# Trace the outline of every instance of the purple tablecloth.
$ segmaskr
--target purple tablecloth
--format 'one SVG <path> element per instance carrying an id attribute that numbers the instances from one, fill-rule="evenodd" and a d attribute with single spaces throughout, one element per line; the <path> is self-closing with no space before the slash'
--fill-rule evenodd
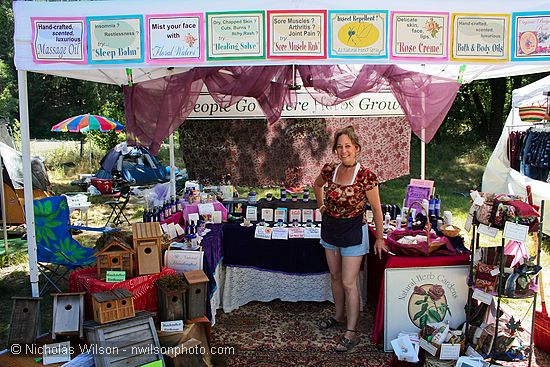
<path id="1" fill-rule="evenodd" d="M 203 269 L 209 280 L 207 288 L 209 299 L 212 297 L 218 286 L 215 281 L 214 274 L 216 268 L 221 261 L 223 256 L 223 232 L 222 230 L 223 224 L 210 224 L 206 227 L 212 230 L 209 233 L 203 237 L 201 244 L 204 252 Z M 212 320 L 210 305 L 208 301 L 207 314 L 208 318 Z"/>

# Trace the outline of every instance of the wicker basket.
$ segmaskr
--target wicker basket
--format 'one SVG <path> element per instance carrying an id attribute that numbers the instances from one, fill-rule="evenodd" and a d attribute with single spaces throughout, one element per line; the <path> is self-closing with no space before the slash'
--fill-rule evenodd
<path id="1" fill-rule="evenodd" d="M 519 107 L 519 113 L 520 119 L 524 122 L 539 122 L 545 118 L 546 114 L 546 106 L 525 106 L 523 107 Z"/>
<path id="2" fill-rule="evenodd" d="M 456 237 L 460 235 L 461 228 L 460 230 L 460 228 L 450 224 L 445 224 L 440 227 L 440 231 L 447 237 Z"/>
<path id="3" fill-rule="evenodd" d="M 452 367 L 456 366 L 456 360 L 441 360 L 433 356 L 428 353 L 426 353 L 426 359 L 425 357 L 424 367 Z"/>

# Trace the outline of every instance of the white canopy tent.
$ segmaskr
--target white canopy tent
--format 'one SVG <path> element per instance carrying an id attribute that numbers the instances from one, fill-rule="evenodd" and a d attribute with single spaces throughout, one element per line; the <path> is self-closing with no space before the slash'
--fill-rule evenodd
<path id="1" fill-rule="evenodd" d="M 550 90 L 550 75 L 540 80 L 513 91 L 512 108 L 508 116 L 500 137 L 484 171 L 482 186 L 483 191 L 498 193 L 504 193 L 526 195 L 526 185 L 531 186 L 534 202 L 539 205 L 542 199 L 546 201 L 544 216 L 545 220 L 543 229 L 545 233 L 550 234 L 550 183 L 532 179 L 511 168 L 510 161 L 508 157 L 508 137 L 511 131 L 524 131 L 534 125 L 522 122 L 519 115 L 519 107 L 524 106 L 541 105 L 546 101 L 546 97 L 542 93 Z"/>
<path id="2" fill-rule="evenodd" d="M 223 0 L 212 0 L 201 2 L 174 0 L 149 1 L 145 0 L 112 0 L 110 1 L 52 1 L 48 2 L 36 1 L 14 1 L 15 31 L 14 39 L 15 47 L 15 63 L 18 73 L 19 99 L 24 178 L 25 186 L 24 192 L 32 292 L 33 296 L 38 296 L 38 273 L 36 265 L 36 246 L 30 162 L 30 147 L 29 120 L 27 90 L 27 71 L 35 72 L 112 84 L 122 85 L 129 84 L 126 68 L 131 68 L 134 83 L 158 78 L 187 70 L 195 66 L 302 64 L 312 64 L 310 60 L 271 60 L 209 62 L 174 65 L 170 63 L 152 65 L 144 63 L 94 64 L 70 64 L 61 62 L 37 63 L 33 61 L 31 17 L 68 17 L 109 16 L 125 14 L 151 14 L 168 13 L 173 14 L 215 11 L 275 10 L 279 9 L 292 10 L 324 9 L 329 10 L 350 9 L 380 9 L 380 2 L 372 0 L 350 0 L 343 4 L 334 1 L 322 0 L 307 1 L 283 0 L 261 3 L 250 0 L 238 0 L 230 2 Z M 433 63 L 419 64 L 399 61 L 402 68 L 462 81 L 467 83 L 477 79 L 482 79 L 550 71 L 550 62 L 532 62 L 491 64 L 469 63 L 463 68 L 464 62 Z M 420 0 L 413 2 L 406 0 L 395 0 L 382 6 L 388 10 L 424 11 L 428 12 L 439 11 L 469 13 L 510 13 L 518 11 L 536 11 L 550 8 L 550 1 L 534 0 L 527 2 L 503 2 L 499 0 L 450 2 L 442 2 L 438 0 Z M 361 64 L 388 63 L 397 62 L 389 59 L 346 59 L 351 63 Z M 318 64 L 340 64 L 343 60 L 335 59 L 313 60 Z"/>

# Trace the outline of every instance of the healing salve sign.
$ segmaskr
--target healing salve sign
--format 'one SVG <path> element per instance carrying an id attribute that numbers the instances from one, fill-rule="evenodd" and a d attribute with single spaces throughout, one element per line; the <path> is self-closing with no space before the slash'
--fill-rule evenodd
<path id="1" fill-rule="evenodd" d="M 485 14 L 481 15 L 471 14 L 453 14 L 453 25 L 452 60 L 505 61 L 509 60 L 509 31 L 510 15 L 501 14 Z"/>
<path id="2" fill-rule="evenodd" d="M 384 292 L 385 317 L 384 324 L 384 342 L 386 351 L 392 351 L 390 341 L 396 338 L 399 332 L 404 330 L 411 331 L 420 330 L 427 324 L 448 321 L 452 329 L 458 328 L 465 320 L 465 314 L 464 305 L 468 296 L 467 277 L 469 270 L 469 266 L 463 265 L 461 266 L 442 266 L 430 267 L 392 268 L 386 269 L 385 275 Z"/>
<path id="3" fill-rule="evenodd" d="M 147 62 L 167 62 L 165 61 L 181 62 L 204 61 L 204 37 L 203 15 L 201 14 L 147 15 L 146 17 L 147 35 L 146 34 L 147 56 Z"/>
<path id="4" fill-rule="evenodd" d="M 326 20 L 327 12 L 323 10 L 313 10 L 309 11 L 267 11 L 268 23 L 268 58 L 282 58 L 321 59 L 326 58 L 327 54 L 326 45 Z"/>
<path id="5" fill-rule="evenodd" d="M 391 15 L 391 59 L 426 60 L 444 60 L 448 59 L 448 31 L 449 15 L 448 13 L 400 12 L 392 12 Z"/>
<path id="6" fill-rule="evenodd" d="M 212 12 L 206 13 L 207 33 L 207 60 L 217 60 L 238 59 L 242 60 L 253 59 L 265 59 L 265 17 L 264 12 L 253 12 L 228 12 L 220 13 Z"/>
<path id="7" fill-rule="evenodd" d="M 86 63 L 85 50 L 85 18 L 32 18 L 33 61 L 37 63 L 57 62 Z"/>
<path id="8" fill-rule="evenodd" d="M 364 58 L 383 58 L 387 57 L 387 45 L 386 33 L 388 12 L 384 11 L 363 12 L 347 11 L 329 11 L 328 31 L 329 35 L 329 56 L 335 58 L 353 58 L 357 57 Z"/>
<path id="9" fill-rule="evenodd" d="M 92 64 L 97 63 L 114 63 L 143 62 L 144 58 L 143 45 L 143 19 L 141 15 L 128 15 L 130 16 L 104 17 L 87 17 L 88 35 L 88 62 Z"/>

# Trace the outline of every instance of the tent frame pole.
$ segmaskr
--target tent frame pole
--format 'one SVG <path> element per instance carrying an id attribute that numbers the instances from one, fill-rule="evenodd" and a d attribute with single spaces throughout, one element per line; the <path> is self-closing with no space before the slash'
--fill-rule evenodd
<path id="1" fill-rule="evenodd" d="M 30 140 L 27 80 L 27 72 L 23 70 L 18 70 L 19 111 L 20 115 L 21 145 L 22 150 L 23 166 L 24 200 L 29 262 L 29 267 L 32 296 L 39 297 L 39 275 L 37 264 L 37 254 L 36 237 L 34 215 L 33 191 L 31 169 Z"/>
<path id="2" fill-rule="evenodd" d="M 172 133 L 169 137 L 169 148 L 170 170 L 170 191 L 171 197 L 172 197 L 176 196 L 176 192 L 175 171 L 175 162 L 174 141 L 174 134 Z"/>
<path id="3" fill-rule="evenodd" d="M 5 193 L 3 175 L 3 171 L 4 169 L 2 160 L 0 157 L 0 188 L 1 198 L 0 196 L 2 215 L 2 220 L 3 234 L 5 253 L 7 256 L 9 253 L 8 239 L 7 228 L 7 217 L 5 201 Z"/>

